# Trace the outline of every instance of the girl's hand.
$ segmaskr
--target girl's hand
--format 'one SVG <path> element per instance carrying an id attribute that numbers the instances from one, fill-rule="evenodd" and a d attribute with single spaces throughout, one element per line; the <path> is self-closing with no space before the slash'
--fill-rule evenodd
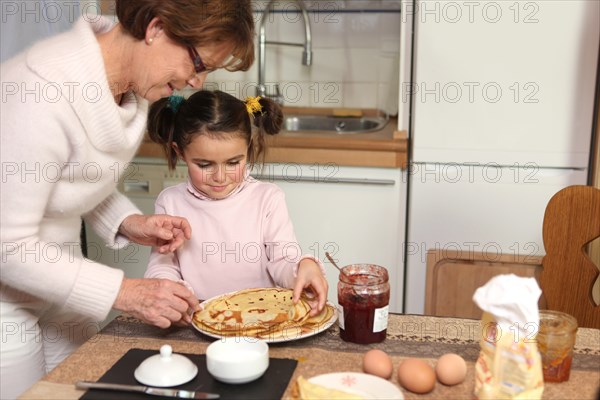
<path id="1" fill-rule="evenodd" d="M 293 292 L 293 302 L 297 304 L 304 289 L 307 293 L 309 298 L 309 303 L 311 306 L 310 316 L 318 315 L 323 309 L 327 300 L 328 284 L 326 279 L 317 263 L 313 260 L 309 258 L 301 260 L 298 271 Z"/>
<path id="2" fill-rule="evenodd" d="M 189 223 L 185 218 L 172 216 L 164 214 L 150 215 L 138 215 L 126 216 L 118 230 L 131 241 L 143 245 L 155 246 L 161 254 L 173 252 L 183 245 L 184 241 L 191 239 L 191 227 Z"/>

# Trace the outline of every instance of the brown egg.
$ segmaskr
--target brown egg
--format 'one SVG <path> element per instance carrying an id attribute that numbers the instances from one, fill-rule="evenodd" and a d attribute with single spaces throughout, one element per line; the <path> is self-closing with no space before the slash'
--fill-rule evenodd
<path id="1" fill-rule="evenodd" d="M 393 369 L 393 365 L 390 357 L 384 351 L 377 349 L 373 349 L 366 352 L 363 358 L 363 371 L 366 373 L 378 376 L 385 379 L 389 379 L 392 375 Z"/>
<path id="2" fill-rule="evenodd" d="M 445 385 L 455 385 L 464 381 L 467 371 L 467 366 L 465 360 L 459 355 L 453 353 L 449 353 L 439 357 L 435 370 L 438 380 Z"/>
<path id="3" fill-rule="evenodd" d="M 400 384 L 406 389 L 414 393 L 423 394 L 427 393 L 433 390 L 435 386 L 436 376 L 433 368 L 423 360 L 413 358 L 409 358 L 400 363 L 398 370 L 398 379 Z"/>

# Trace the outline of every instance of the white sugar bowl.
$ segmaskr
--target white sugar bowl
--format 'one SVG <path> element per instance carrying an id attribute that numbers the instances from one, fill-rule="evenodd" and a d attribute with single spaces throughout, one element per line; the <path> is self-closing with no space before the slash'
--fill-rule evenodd
<path id="1" fill-rule="evenodd" d="M 249 382 L 259 378 L 264 374 L 269 365 L 269 348 L 267 343 L 259 339 L 248 337 L 225 337 L 212 343 L 207 347 L 206 354 L 207 368 L 209 372 L 215 379 L 225 383 L 234 384 L 240 384 Z"/>
<path id="2" fill-rule="evenodd" d="M 135 379 L 144 385 L 158 387 L 168 387 L 180 385 L 191 381 L 198 374 L 198 367 L 188 358 L 179 354 L 173 354 L 171 345 L 163 345 L 160 349 L 160 353 L 149 357 L 140 364 L 136 369 L 134 373 Z"/>

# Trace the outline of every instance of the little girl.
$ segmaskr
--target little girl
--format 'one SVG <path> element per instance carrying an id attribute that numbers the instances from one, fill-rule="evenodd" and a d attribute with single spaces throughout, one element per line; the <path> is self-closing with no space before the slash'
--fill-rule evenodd
<path id="1" fill-rule="evenodd" d="M 145 278 L 165 278 L 181 282 L 193 290 L 198 298 L 206 299 L 229 292 L 250 288 L 279 286 L 293 289 L 294 302 L 298 301 L 303 289 L 314 297 L 312 316 L 320 312 L 326 303 L 328 286 L 322 264 L 312 256 L 301 256 L 282 192 L 275 184 L 257 181 L 248 173 L 261 156 L 265 146 L 265 134 L 273 135 L 279 132 L 283 119 L 282 112 L 278 105 L 266 98 L 249 98 L 244 102 L 222 91 L 198 91 L 187 99 L 175 96 L 155 102 L 150 109 L 148 128 L 150 138 L 165 147 L 169 168 L 173 171 L 179 158 L 187 164 L 190 181 L 163 190 L 155 203 L 156 214 L 178 215 L 187 218 L 192 227 L 192 238 L 174 253 L 162 254 L 153 249 Z"/>

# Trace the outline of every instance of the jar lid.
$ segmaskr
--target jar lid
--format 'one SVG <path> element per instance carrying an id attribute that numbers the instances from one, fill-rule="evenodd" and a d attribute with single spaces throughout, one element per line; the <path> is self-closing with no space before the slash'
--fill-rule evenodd
<path id="1" fill-rule="evenodd" d="M 171 345 L 163 345 L 160 349 L 160 353 L 149 357 L 140 364 L 136 369 L 134 373 L 135 379 L 144 385 L 158 387 L 167 387 L 180 385 L 193 379 L 198 374 L 198 367 L 188 358 L 179 354 L 173 354 Z"/>

